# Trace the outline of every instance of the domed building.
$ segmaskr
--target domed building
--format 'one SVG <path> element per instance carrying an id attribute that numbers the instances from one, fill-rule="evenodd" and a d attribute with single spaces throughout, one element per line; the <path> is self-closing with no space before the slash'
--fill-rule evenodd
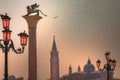
<path id="1" fill-rule="evenodd" d="M 54 37 L 52 46 L 52 50 L 50 52 L 50 79 L 48 80 L 107 80 L 107 76 L 106 73 L 107 75 L 106 71 L 96 71 L 94 65 L 92 64 L 90 59 L 88 59 L 87 63 L 84 67 L 82 72 L 80 66 L 78 66 L 78 71 L 77 72 L 73 72 L 72 70 L 72 66 L 70 64 L 69 68 L 69 72 L 65 75 L 64 75 L 61 77 L 59 77 L 59 50 L 58 52 L 55 40 L 55 37 Z M 110 80 L 113 80 L 113 74 L 111 71 L 110 73 L 111 77 L 110 75 Z"/>
<path id="2" fill-rule="evenodd" d="M 69 73 L 68 74 L 63 76 L 60 80 L 106 80 L 106 71 L 104 72 L 99 71 L 95 71 L 95 68 L 93 64 L 92 64 L 90 59 L 88 59 L 87 63 L 84 67 L 83 71 L 80 70 L 80 66 L 78 66 L 78 71 L 76 72 L 72 72 L 72 68 L 70 65 L 69 69 Z"/>
<path id="3" fill-rule="evenodd" d="M 88 73 L 96 71 L 95 70 L 95 68 L 93 64 L 91 64 L 90 58 L 87 63 L 84 67 L 84 71 Z"/>

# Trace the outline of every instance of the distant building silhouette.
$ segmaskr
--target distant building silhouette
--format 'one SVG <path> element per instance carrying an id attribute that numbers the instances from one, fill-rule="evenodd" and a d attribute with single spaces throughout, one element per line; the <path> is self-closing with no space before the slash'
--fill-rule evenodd
<path id="1" fill-rule="evenodd" d="M 120 79 L 116 78 L 113 80 L 120 80 Z"/>
<path id="2" fill-rule="evenodd" d="M 72 68 L 72 66 L 69 67 L 69 73 L 65 75 L 64 74 L 62 78 L 61 76 L 61 80 L 106 80 L 107 76 L 106 78 L 107 74 L 106 76 L 106 71 L 104 72 L 99 71 L 95 71 L 95 68 L 93 64 L 92 64 L 90 59 L 88 59 L 87 63 L 84 67 L 83 71 L 82 72 L 79 65 L 78 67 L 78 71 L 76 72 L 71 72 Z M 112 80 L 112 79 L 111 78 L 111 80 Z"/>
<path id="3" fill-rule="evenodd" d="M 62 76 L 63 77 L 59 77 L 59 56 L 55 40 L 55 38 L 54 36 L 52 47 L 52 51 L 49 53 L 51 53 L 50 56 L 50 80 L 107 80 L 107 71 L 99 71 L 95 70 L 95 68 L 93 64 L 92 64 L 90 59 L 88 59 L 86 66 L 85 64 L 82 72 L 81 69 L 80 65 L 78 65 L 77 72 L 73 72 L 72 70 L 72 66 L 70 65 L 68 69 L 69 70 L 67 74 Z M 114 72 L 110 71 L 110 80 L 114 80 L 113 77 L 113 73 Z"/>
<path id="4" fill-rule="evenodd" d="M 8 78 L 8 80 L 16 80 L 16 77 L 14 75 L 10 75 Z"/>
<path id="5" fill-rule="evenodd" d="M 54 37 L 52 47 L 52 51 L 50 53 L 51 57 L 50 55 L 50 72 L 51 76 L 50 74 L 50 80 L 59 80 L 59 53 L 58 53 L 56 44 L 55 39 L 55 35 Z"/>
<path id="6" fill-rule="evenodd" d="M 24 80 L 24 78 L 22 77 L 17 78 L 13 75 L 10 75 L 8 78 L 8 80 Z"/>
<path id="7" fill-rule="evenodd" d="M 18 80 L 24 80 L 24 78 L 23 77 L 19 77 L 19 78 L 16 79 Z"/>

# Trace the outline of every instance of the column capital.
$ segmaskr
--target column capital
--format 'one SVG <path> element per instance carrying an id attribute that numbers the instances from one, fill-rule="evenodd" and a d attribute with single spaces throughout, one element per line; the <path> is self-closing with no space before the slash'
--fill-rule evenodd
<path id="1" fill-rule="evenodd" d="M 33 15 L 31 16 L 22 16 L 26 21 L 28 24 L 28 28 L 36 28 L 37 26 L 38 21 L 43 18 L 41 16 Z"/>

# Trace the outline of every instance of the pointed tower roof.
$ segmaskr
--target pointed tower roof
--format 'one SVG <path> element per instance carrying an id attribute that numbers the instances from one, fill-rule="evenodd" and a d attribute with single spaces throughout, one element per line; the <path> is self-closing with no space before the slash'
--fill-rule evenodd
<path id="1" fill-rule="evenodd" d="M 91 64 L 91 61 L 89 57 L 88 60 L 87 64 Z"/>
<path id="2" fill-rule="evenodd" d="M 72 69 L 71 64 L 69 67 L 69 70 Z"/>
<path id="3" fill-rule="evenodd" d="M 81 68 L 80 69 L 80 65 L 78 65 L 78 72 L 80 72 Z"/>
<path id="4" fill-rule="evenodd" d="M 55 50 L 56 52 L 57 48 L 55 38 L 55 36 L 53 36 L 53 39 L 52 50 Z"/>

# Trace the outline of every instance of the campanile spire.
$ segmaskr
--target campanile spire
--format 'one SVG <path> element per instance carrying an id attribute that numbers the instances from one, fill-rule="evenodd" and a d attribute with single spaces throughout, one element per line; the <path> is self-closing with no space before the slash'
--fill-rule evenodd
<path id="1" fill-rule="evenodd" d="M 53 39 L 52 50 L 54 51 L 58 50 L 57 49 L 55 38 L 55 36 L 54 34 Z"/>
<path id="2" fill-rule="evenodd" d="M 58 53 L 55 39 L 55 35 L 53 38 L 52 49 L 52 51 L 50 53 L 51 57 L 50 55 L 50 72 L 51 76 L 50 74 L 50 80 L 59 80 L 59 53 Z"/>

